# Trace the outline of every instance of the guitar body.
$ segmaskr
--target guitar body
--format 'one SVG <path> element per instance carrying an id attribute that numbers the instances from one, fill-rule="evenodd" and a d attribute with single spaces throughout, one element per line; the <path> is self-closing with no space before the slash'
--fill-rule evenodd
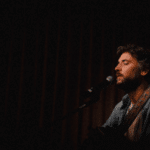
<path id="1" fill-rule="evenodd" d="M 105 128 L 99 127 L 99 128 L 93 129 L 91 130 L 89 134 L 88 139 L 85 140 L 79 150 L 128 150 L 133 149 L 133 144 L 127 140 L 124 136 L 120 135 L 120 133 L 116 132 L 117 131 L 111 128 L 103 129 Z"/>

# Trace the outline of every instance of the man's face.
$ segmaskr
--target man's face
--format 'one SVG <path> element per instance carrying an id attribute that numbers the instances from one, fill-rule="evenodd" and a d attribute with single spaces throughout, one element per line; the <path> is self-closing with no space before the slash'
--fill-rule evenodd
<path id="1" fill-rule="evenodd" d="M 126 52 L 122 54 L 118 60 L 118 64 L 115 68 L 116 74 L 116 81 L 117 79 L 116 83 L 118 86 L 119 87 L 123 89 L 129 89 L 137 86 L 139 83 L 141 75 L 139 74 L 141 73 L 137 59 L 133 57 L 130 53 Z"/>

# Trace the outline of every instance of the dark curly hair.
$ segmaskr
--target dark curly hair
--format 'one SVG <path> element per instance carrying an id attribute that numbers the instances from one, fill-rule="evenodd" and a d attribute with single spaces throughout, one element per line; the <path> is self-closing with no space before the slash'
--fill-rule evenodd
<path id="1" fill-rule="evenodd" d="M 119 46 L 117 49 L 117 57 L 121 56 L 121 54 L 125 52 L 129 52 L 134 58 L 136 58 L 139 64 L 140 69 L 143 70 L 149 70 L 148 74 L 145 77 L 145 78 L 150 84 L 150 50 L 146 48 L 138 46 L 139 45 L 132 44 L 128 44 L 125 46 Z"/>

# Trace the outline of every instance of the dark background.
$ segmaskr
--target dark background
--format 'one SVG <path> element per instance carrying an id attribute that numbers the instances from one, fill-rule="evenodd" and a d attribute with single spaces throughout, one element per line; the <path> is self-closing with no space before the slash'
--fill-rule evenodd
<path id="1" fill-rule="evenodd" d="M 91 99 L 79 99 L 80 93 L 101 82 L 109 75 L 115 76 L 114 70 L 116 63 L 116 51 L 117 47 L 129 43 L 135 43 L 141 46 L 145 46 L 149 48 L 150 43 L 149 2 L 145 1 L 140 2 L 136 1 L 95 1 L 56 1 L 10 1 L 6 1 L 1 2 L 1 31 L 2 29 L 0 57 L 1 65 L 1 121 L 1 148 L 6 149 L 12 149 L 12 147 L 16 149 L 60 149 L 77 150 L 79 146 L 88 136 L 89 128 L 94 128 L 103 124 L 108 118 L 114 107 L 121 99 L 125 93 L 117 88 L 113 85 L 100 92 L 100 97 L 98 102 L 84 109 L 80 112 L 75 114 L 71 117 L 60 122 L 52 126 L 52 122 L 63 116 L 69 112 L 77 108 L 82 104 Z"/>

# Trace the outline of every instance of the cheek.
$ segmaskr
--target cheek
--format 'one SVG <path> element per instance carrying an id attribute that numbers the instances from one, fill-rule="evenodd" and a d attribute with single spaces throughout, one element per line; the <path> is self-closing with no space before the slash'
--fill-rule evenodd
<path id="1" fill-rule="evenodd" d="M 135 75 L 139 75 L 141 72 L 140 68 L 138 66 L 134 68 L 133 67 L 132 71 Z"/>
<path id="2" fill-rule="evenodd" d="M 124 74 L 125 77 L 133 78 L 134 77 L 139 76 L 139 69 L 137 68 L 126 68 Z"/>

